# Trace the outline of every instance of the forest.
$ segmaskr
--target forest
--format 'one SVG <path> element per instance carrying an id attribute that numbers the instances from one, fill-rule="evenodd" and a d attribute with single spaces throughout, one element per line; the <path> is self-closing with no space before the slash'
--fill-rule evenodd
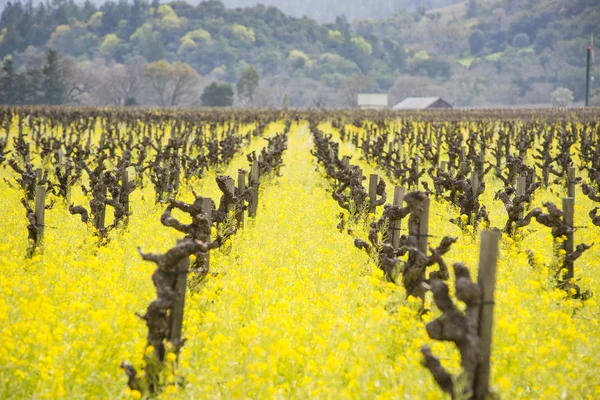
<path id="1" fill-rule="evenodd" d="M 0 96 L 5 104 L 50 104 L 39 83 L 50 50 L 57 52 L 57 71 L 61 74 L 65 93 L 59 104 L 96 105 L 191 106 L 211 105 L 201 100 L 204 88 L 219 86 L 234 106 L 269 107 L 351 107 L 356 106 L 356 93 L 366 91 L 390 94 L 390 105 L 408 96 L 440 96 L 459 107 L 549 105 L 556 89 L 569 90 L 572 103 L 582 102 L 584 94 L 585 49 L 595 28 L 600 21 L 600 10 L 594 0 L 556 1 L 475 0 L 446 5 L 453 2 L 407 2 L 407 8 L 376 16 L 349 6 L 347 15 L 314 19 L 287 15 L 273 5 L 230 9 L 226 5 L 248 5 L 244 2 L 203 1 L 194 6 L 183 1 L 165 3 L 131 0 L 108 1 L 98 5 L 90 1 L 59 0 L 37 3 L 30 1 L 10 0 L 0 15 L 0 58 L 4 60 L 0 78 Z M 241 78 L 257 73 L 260 80 L 250 93 L 237 91 Z M 7 92 L 16 87 L 29 94 L 16 99 Z M 592 105 L 600 102 L 600 91 L 592 90 Z M 598 75 L 600 68 L 595 64 L 591 75 Z M 273 2 L 287 10 L 283 2 Z M 428 11 L 427 7 L 446 6 Z"/>

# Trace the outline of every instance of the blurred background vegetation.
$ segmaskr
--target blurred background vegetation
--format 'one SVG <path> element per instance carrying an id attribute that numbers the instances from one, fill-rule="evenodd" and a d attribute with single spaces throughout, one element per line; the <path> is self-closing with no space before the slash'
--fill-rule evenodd
<path id="1" fill-rule="evenodd" d="M 440 96 L 456 106 L 520 106 L 550 104 L 555 90 L 569 89 L 574 103 L 582 102 L 585 85 L 585 49 L 594 30 L 600 26 L 600 9 L 597 0 L 417 0 L 364 2 L 356 0 L 262 0 L 260 6 L 253 0 L 211 0 L 192 4 L 182 1 L 161 4 L 156 0 L 124 0 L 100 2 L 65 0 L 32 1 L 14 0 L 6 2 L 0 17 L 0 59 L 4 60 L 0 74 L 0 98 L 4 103 L 53 104 L 190 106 L 211 105 L 203 91 L 215 81 L 223 91 L 234 90 L 232 105 L 251 107 L 334 107 L 355 106 L 357 92 L 388 93 L 392 104 L 408 96 Z M 600 92 L 592 90 L 592 104 L 600 104 Z M 220 92 L 219 104 L 231 97 Z M 600 68 L 594 65 L 592 75 L 598 76 Z"/>

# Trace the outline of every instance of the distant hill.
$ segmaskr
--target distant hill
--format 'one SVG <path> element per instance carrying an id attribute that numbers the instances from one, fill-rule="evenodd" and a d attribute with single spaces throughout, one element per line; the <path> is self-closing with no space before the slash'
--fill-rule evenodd
<path id="1" fill-rule="evenodd" d="M 600 20 L 599 0 L 470 0 L 443 7 L 432 7 L 455 1 L 375 0 L 371 2 L 331 0 L 297 2 L 278 0 L 268 0 L 290 8 L 289 14 L 276 7 L 263 5 L 241 8 L 228 8 L 216 0 L 202 2 L 196 5 L 180 1 L 164 4 L 135 0 L 104 3 L 98 7 L 89 2 L 80 5 L 72 0 L 53 0 L 49 8 L 44 5 L 31 7 L 25 2 L 13 0 L 0 17 L 0 59 L 10 55 L 18 68 L 26 68 L 49 47 L 69 56 L 84 70 L 79 76 L 93 75 L 100 80 L 116 63 L 141 65 L 162 60 L 185 63 L 207 79 L 235 84 L 248 66 L 253 66 L 261 76 L 262 99 L 266 102 L 289 95 L 290 106 L 352 106 L 359 91 L 388 92 L 391 104 L 408 96 L 439 96 L 458 106 L 510 105 L 548 103 L 557 88 L 569 88 L 577 102 L 583 99 L 585 49 Z M 347 17 L 324 23 L 296 16 L 308 11 L 311 4 L 315 5 L 311 11 L 328 21 L 326 10 L 343 12 Z M 401 4 L 412 7 L 412 11 L 386 12 Z M 226 0 L 227 4 L 241 5 L 252 0 Z M 593 68 L 593 74 L 600 78 L 599 62 Z M 382 18 L 364 18 L 365 14 Z"/>
<path id="2" fill-rule="evenodd" d="M 304 0 L 300 1 L 294 0 L 223 0 L 228 7 L 246 7 L 258 4 L 273 5 L 277 7 L 287 14 L 298 17 L 306 16 L 321 22 L 333 22 L 339 16 L 343 14 L 348 20 L 371 19 L 385 18 L 402 11 L 415 11 L 420 8 L 427 10 L 442 7 L 461 2 L 461 0 L 372 0 L 368 1 L 360 0 Z"/>
<path id="3" fill-rule="evenodd" d="M 359 0 L 241 0 L 223 0 L 224 5 L 229 8 L 244 7 L 251 7 L 261 4 L 268 6 L 272 5 L 278 8 L 288 15 L 298 17 L 305 16 L 322 23 L 334 22 L 338 16 L 343 15 L 349 20 L 383 18 L 402 11 L 415 11 L 420 8 L 427 10 L 442 7 L 460 2 L 462 0 L 373 0 L 367 1 Z M 99 7 L 104 1 L 102 0 L 88 0 Z M 7 3 L 11 0 L 0 0 L 0 11 Z M 186 2 L 193 5 L 199 4 L 201 0 L 190 0 Z M 72 0 L 79 5 L 83 4 L 87 0 Z M 160 0 L 161 3 L 166 4 L 174 2 L 170 0 Z M 36 0 L 31 0 L 35 5 L 46 1 Z M 68 2 L 65 0 L 58 0 L 58 2 Z M 119 0 L 113 0 L 116 4 Z"/>

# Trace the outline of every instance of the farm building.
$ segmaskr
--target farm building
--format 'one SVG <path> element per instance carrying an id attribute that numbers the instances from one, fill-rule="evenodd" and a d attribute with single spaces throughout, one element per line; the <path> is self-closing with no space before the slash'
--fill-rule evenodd
<path id="1" fill-rule="evenodd" d="M 357 103 L 359 108 L 364 109 L 383 109 L 388 108 L 388 95 L 386 94 L 362 93 L 358 95 L 358 99 Z"/>
<path id="2" fill-rule="evenodd" d="M 392 108 L 395 110 L 422 109 L 447 108 L 452 108 L 452 105 L 439 97 L 407 97 L 399 103 Z"/>

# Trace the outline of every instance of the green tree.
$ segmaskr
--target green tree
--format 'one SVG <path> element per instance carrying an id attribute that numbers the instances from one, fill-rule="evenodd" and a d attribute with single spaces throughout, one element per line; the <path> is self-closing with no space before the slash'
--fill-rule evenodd
<path id="1" fill-rule="evenodd" d="M 156 61 L 163 59 L 165 52 L 165 50 L 160 37 L 160 33 L 154 30 L 151 24 L 147 23 L 136 30 L 136 31 L 131 37 L 131 41 L 133 44 L 135 49 L 139 51 L 149 62 Z"/>
<path id="2" fill-rule="evenodd" d="M 249 66 L 243 71 L 241 76 L 236 85 L 236 89 L 238 96 L 247 98 L 251 102 L 256 91 L 259 85 L 260 77 L 257 71 L 253 66 Z"/>
<path id="3" fill-rule="evenodd" d="M 555 31 L 550 29 L 544 29 L 540 30 L 536 36 L 534 43 L 534 48 L 537 55 L 546 48 L 553 49 L 555 45 L 558 40 L 558 37 Z"/>
<path id="4" fill-rule="evenodd" d="M 18 75 L 15 71 L 13 58 L 7 57 L 3 62 L 1 71 L 2 71 L 0 79 L 0 103 L 5 104 L 22 104 L 22 91 L 18 90 Z"/>
<path id="5" fill-rule="evenodd" d="M 42 87 L 42 100 L 44 104 L 53 105 L 61 105 L 65 103 L 67 99 L 67 89 L 65 71 L 61 68 L 58 53 L 52 49 L 48 49 L 46 56 L 46 61 L 42 71 L 43 76 Z"/>
<path id="6" fill-rule="evenodd" d="M 478 54 L 484 49 L 485 45 L 485 40 L 486 42 L 485 36 L 481 30 L 476 30 L 472 32 L 472 33 L 469 37 L 470 52 L 473 56 Z"/>
<path id="7" fill-rule="evenodd" d="M 479 11 L 479 8 L 476 0 L 469 0 L 467 4 L 467 8 L 466 15 L 467 18 L 471 18 L 476 17 Z"/>
<path id="8" fill-rule="evenodd" d="M 513 39 L 512 43 L 513 47 L 521 48 L 524 47 L 528 46 L 530 44 L 530 40 L 529 36 L 525 33 L 518 33 Z"/>
<path id="9" fill-rule="evenodd" d="M 234 93 L 231 85 L 225 83 L 221 84 L 214 82 L 207 86 L 204 90 L 201 96 L 201 101 L 204 106 L 213 107 L 227 107 L 232 106 Z"/>

